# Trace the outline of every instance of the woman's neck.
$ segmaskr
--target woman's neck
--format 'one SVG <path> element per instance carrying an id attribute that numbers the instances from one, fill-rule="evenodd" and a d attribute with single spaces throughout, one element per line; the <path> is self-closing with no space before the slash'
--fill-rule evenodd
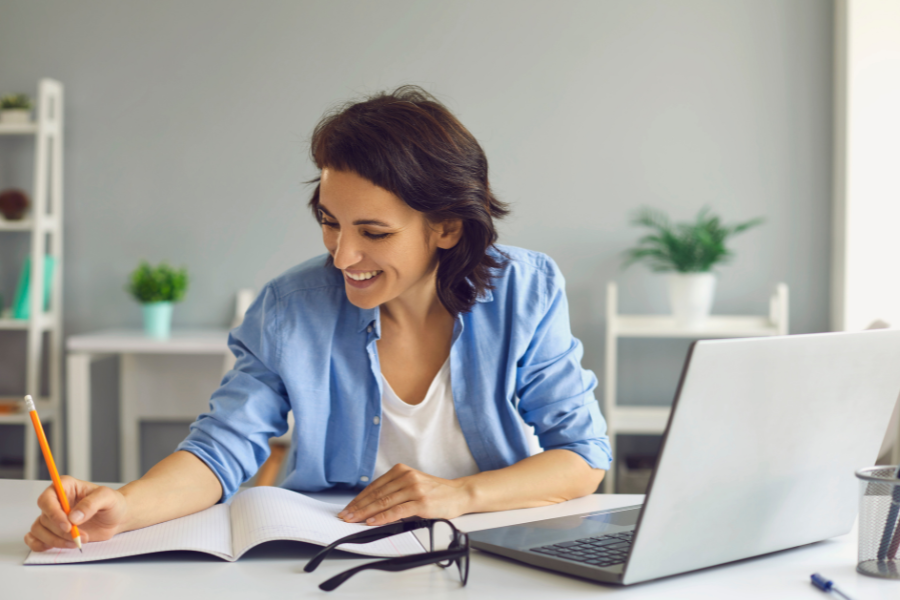
<path id="1" fill-rule="evenodd" d="M 430 276 L 425 278 L 416 285 L 408 289 L 400 296 L 381 305 L 381 321 L 389 320 L 393 325 L 403 329 L 410 328 L 417 330 L 427 327 L 436 321 L 452 321 L 452 317 L 440 301 L 437 293 L 436 282 L 436 268 Z"/>

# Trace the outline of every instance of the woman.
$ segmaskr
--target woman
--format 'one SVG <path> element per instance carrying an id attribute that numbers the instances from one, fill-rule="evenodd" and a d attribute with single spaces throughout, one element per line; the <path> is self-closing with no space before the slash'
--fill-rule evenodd
<path id="1" fill-rule="evenodd" d="M 497 235 L 492 221 L 508 211 L 490 192 L 486 157 L 477 142 L 446 108 L 417 87 L 405 87 L 346 107 L 322 120 L 313 134 L 311 154 L 321 174 L 309 205 L 320 223 L 327 254 L 297 266 L 268 284 L 228 339 L 237 361 L 211 399 L 211 412 L 200 416 L 176 452 L 118 491 L 69 478 L 63 480 L 74 507 L 67 519 L 50 487 L 37 501 L 42 513 L 24 539 L 33 550 L 71 546 L 70 523 L 79 525 L 83 541 L 92 541 L 196 512 L 230 497 L 267 460 L 269 438 L 286 432 L 288 411 L 295 413 L 292 459 L 284 487 L 308 492 L 332 488 L 361 491 L 339 515 L 347 521 L 379 525 L 412 515 L 451 518 L 465 513 L 543 506 L 595 492 L 611 460 L 604 421 L 592 394 L 597 379 L 580 366 L 581 344 L 570 333 L 563 279 L 554 262 L 540 253 L 494 245 Z M 533 427 L 544 452 L 531 455 L 523 422 Z"/>

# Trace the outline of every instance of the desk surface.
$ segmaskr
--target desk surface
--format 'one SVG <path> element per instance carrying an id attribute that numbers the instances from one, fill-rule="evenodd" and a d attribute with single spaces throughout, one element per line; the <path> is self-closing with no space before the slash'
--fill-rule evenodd
<path id="1" fill-rule="evenodd" d="M 198 553 L 176 552 L 77 565 L 23 566 L 28 550 L 22 538 L 38 513 L 34 499 L 50 482 L 0 480 L 0 598 L 35 598 L 159 600 L 185 598 L 300 598 L 304 596 L 395 600 L 402 598 L 506 598 L 513 594 L 517 600 L 593 599 L 604 593 L 623 599 L 640 598 L 690 599 L 707 598 L 751 599 L 789 598 L 823 600 L 830 598 L 808 584 L 810 573 L 818 571 L 831 578 L 856 600 L 892 599 L 900 598 L 900 582 L 872 579 L 855 573 L 856 533 L 800 548 L 627 588 L 602 585 L 533 568 L 473 549 L 469 585 L 461 589 L 455 574 L 430 566 L 395 574 L 372 572 L 358 574 L 333 593 L 320 592 L 316 585 L 342 570 L 367 561 L 346 553 L 325 561 L 315 573 L 305 574 L 301 568 L 318 547 L 300 543 L 271 543 L 250 551 L 239 561 L 230 563 Z M 468 515 L 455 520 L 461 528 L 468 530 L 635 504 L 641 496 L 594 495 L 554 506 L 492 514 Z M 337 502 L 346 497 L 331 496 Z"/>
<path id="2" fill-rule="evenodd" d="M 113 329 L 71 336 L 67 338 L 66 346 L 69 352 L 95 353 L 171 354 L 223 354 L 228 352 L 227 341 L 228 329 L 195 329 L 173 330 L 170 337 L 166 339 L 157 339 L 146 336 L 141 329 Z"/>

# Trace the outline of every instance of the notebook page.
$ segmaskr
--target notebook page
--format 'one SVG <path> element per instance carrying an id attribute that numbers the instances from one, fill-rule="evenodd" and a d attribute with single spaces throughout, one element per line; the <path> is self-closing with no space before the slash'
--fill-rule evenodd
<path id="1" fill-rule="evenodd" d="M 299 493 L 276 487 L 257 487 L 242 492 L 235 496 L 232 502 L 232 520 L 234 557 L 239 557 L 250 548 L 270 540 L 293 540 L 325 545 L 346 535 L 371 528 L 367 525 L 346 523 L 336 517 L 341 510 L 341 506 L 316 500 Z M 345 551 L 377 556 L 401 556 L 424 552 L 423 547 L 410 532 L 383 540 L 361 545 L 345 545 L 339 548 Z"/>
<path id="2" fill-rule="evenodd" d="M 106 541 L 83 544 L 83 554 L 77 549 L 54 549 L 43 552 L 30 552 L 24 564 L 59 564 L 88 562 L 172 550 L 190 550 L 204 552 L 232 561 L 231 544 L 232 538 L 229 505 L 218 504 L 203 511 L 187 516 L 137 530 L 119 534 Z"/>

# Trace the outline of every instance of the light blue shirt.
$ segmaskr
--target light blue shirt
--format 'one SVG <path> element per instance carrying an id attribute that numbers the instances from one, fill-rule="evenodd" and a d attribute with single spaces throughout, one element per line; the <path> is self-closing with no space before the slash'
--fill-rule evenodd
<path id="1" fill-rule="evenodd" d="M 222 483 L 224 501 L 258 470 L 269 455 L 268 438 L 287 432 L 287 415 L 292 409 L 295 419 L 289 468 L 283 487 L 310 492 L 333 488 L 353 490 L 364 486 L 373 477 L 380 432 L 382 383 L 376 342 L 381 334 L 379 309 L 360 309 L 348 301 L 341 271 L 326 265 L 327 254 L 300 264 L 268 283 L 246 313 L 243 324 L 231 331 L 228 342 L 237 362 L 210 399 L 211 411 L 199 416 L 178 449 L 191 452 L 209 465 Z M 544 254 L 512 247 L 498 246 L 509 258 L 508 264 L 493 281 L 495 289 L 480 296 L 469 313 L 458 315 L 454 326 L 450 356 L 452 393 L 459 425 L 481 472 L 509 466 L 531 455 L 521 420 L 532 426 L 543 449 L 566 449 L 577 453 L 593 468 L 608 469 L 612 458 L 605 423 L 593 393 L 597 380 L 592 372 L 581 367 L 582 345 L 571 333 L 563 276 L 554 262 Z"/>

